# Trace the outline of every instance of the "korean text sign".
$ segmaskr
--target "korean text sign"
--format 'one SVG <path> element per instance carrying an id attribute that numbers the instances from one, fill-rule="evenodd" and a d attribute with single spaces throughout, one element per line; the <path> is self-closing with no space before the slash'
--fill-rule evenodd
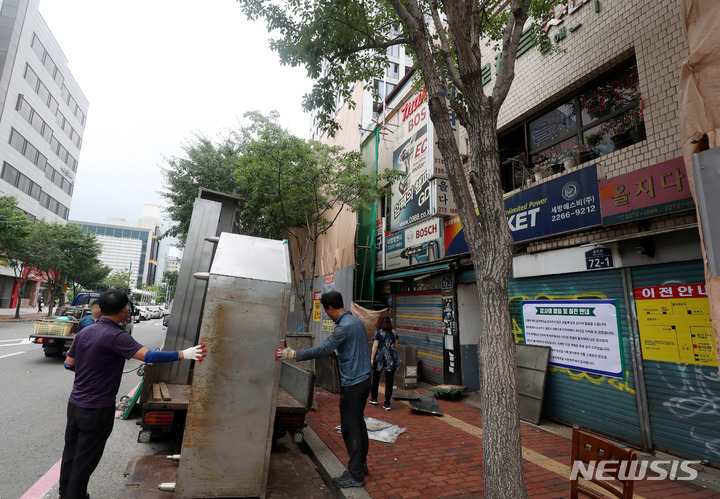
<path id="1" fill-rule="evenodd" d="M 528 240 L 599 225 L 601 221 L 600 201 L 597 178 L 597 165 L 591 165 L 553 180 L 522 191 L 505 199 L 505 208 L 509 226 L 515 242 Z"/>
<path id="2" fill-rule="evenodd" d="M 402 113 L 402 122 L 394 134 L 393 168 L 403 173 L 403 177 L 392 185 L 391 202 L 390 231 L 394 232 L 430 217 L 435 211 L 434 204 L 435 200 L 431 195 L 431 175 L 428 170 L 428 165 L 433 165 L 433 155 L 434 151 L 429 113 L 424 90 L 405 106 Z"/>
<path id="3" fill-rule="evenodd" d="M 714 337 L 707 291 L 705 283 L 639 287 L 634 290 L 643 359 L 650 360 L 712 366 L 717 366 Z"/>
<path id="4" fill-rule="evenodd" d="M 523 324 L 526 344 L 551 346 L 549 363 L 554 366 L 617 378 L 624 378 L 622 347 L 619 322 L 615 300 L 523 300 Z"/>
<path id="5" fill-rule="evenodd" d="M 386 269 L 389 270 L 434 261 L 443 258 L 442 235 L 442 222 L 440 218 L 435 217 L 391 235 L 386 238 Z"/>
<path id="6" fill-rule="evenodd" d="M 694 208 L 684 164 L 681 157 L 649 167 L 644 168 L 600 182 L 600 192 L 603 220 L 604 225 L 616 224 Z"/>

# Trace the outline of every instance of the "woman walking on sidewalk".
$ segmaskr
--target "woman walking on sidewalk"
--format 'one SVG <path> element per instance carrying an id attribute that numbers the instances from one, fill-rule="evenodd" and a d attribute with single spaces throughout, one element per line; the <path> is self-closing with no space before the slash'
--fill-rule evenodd
<path id="1" fill-rule="evenodd" d="M 386 410 L 391 410 L 390 401 L 392 396 L 394 375 L 398 367 L 398 358 L 397 353 L 399 338 L 393 329 L 391 320 L 386 311 L 378 317 L 371 355 L 371 364 L 373 368 L 373 372 L 369 404 L 377 405 L 380 378 L 383 371 L 385 372 L 385 401 L 382 407 Z"/>

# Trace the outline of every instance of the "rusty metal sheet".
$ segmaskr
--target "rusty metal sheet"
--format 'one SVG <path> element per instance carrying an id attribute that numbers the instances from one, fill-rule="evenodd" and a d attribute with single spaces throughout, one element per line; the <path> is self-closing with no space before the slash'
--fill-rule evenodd
<path id="1" fill-rule="evenodd" d="M 177 462 L 172 461 L 163 455 L 152 455 L 150 456 L 139 456 L 132 458 L 129 462 L 124 474 L 127 476 L 126 487 L 123 495 L 123 499 L 173 499 L 173 493 L 160 491 L 157 488 L 160 483 L 167 482 L 172 482 L 176 480 L 178 466 Z"/>
<path id="2" fill-rule="evenodd" d="M 195 365 L 178 475 L 175 498 L 235 497 L 265 497 L 275 409 L 281 363 L 274 360 L 274 349 L 282 343 L 290 296 L 290 279 L 287 246 L 281 242 L 224 233 L 220 238 L 209 277 L 199 341 L 207 346 L 208 357 Z"/>

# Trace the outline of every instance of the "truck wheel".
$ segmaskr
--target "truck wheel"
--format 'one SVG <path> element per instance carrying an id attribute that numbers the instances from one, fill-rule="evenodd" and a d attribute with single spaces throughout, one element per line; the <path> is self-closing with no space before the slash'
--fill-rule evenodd
<path id="1" fill-rule="evenodd" d="M 62 355 L 62 348 L 60 347 L 57 347 L 53 348 L 43 348 L 44 353 L 45 357 L 61 357 Z"/>

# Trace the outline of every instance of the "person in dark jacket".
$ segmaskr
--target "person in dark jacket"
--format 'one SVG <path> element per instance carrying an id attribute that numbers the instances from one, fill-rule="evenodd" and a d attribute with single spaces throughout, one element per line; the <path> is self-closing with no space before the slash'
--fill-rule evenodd
<path id="1" fill-rule="evenodd" d="M 275 358 L 279 360 L 296 359 L 300 361 L 326 356 L 336 350 L 341 380 L 340 413 L 342 436 L 350 457 L 347 470 L 340 476 L 333 479 L 333 483 L 337 488 L 364 487 L 365 483 L 364 475 L 367 471 L 367 457 L 369 445 L 367 429 L 364 419 L 364 412 L 370 389 L 370 379 L 371 367 L 367 336 L 362 321 L 345 310 L 342 295 L 338 292 L 332 291 L 321 295 L 321 303 L 326 313 L 336 324 L 330 336 L 320 345 L 304 350 L 295 351 L 288 347 L 276 349 Z"/>

